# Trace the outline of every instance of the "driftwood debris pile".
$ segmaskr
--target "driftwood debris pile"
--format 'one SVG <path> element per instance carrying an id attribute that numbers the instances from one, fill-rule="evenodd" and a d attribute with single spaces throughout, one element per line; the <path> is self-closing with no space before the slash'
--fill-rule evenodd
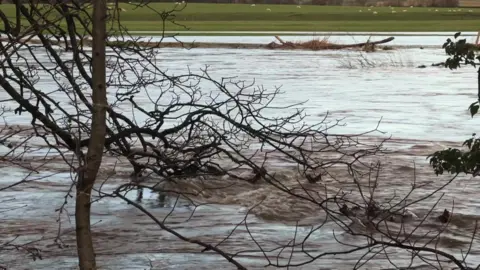
<path id="1" fill-rule="evenodd" d="M 134 41 L 109 41 L 107 45 L 109 46 L 122 47 L 130 47 L 134 46 L 148 48 L 185 48 L 189 49 L 194 48 L 216 48 L 239 49 L 257 49 L 280 50 L 311 50 L 315 51 L 320 50 L 334 50 L 356 48 L 366 51 L 374 51 L 376 45 L 384 44 L 394 40 L 394 37 L 390 37 L 379 41 L 369 41 L 361 43 L 347 44 L 337 44 L 329 42 L 328 38 L 320 39 L 314 39 L 304 42 L 286 42 L 276 35 L 275 37 L 280 43 L 273 42 L 266 44 L 242 43 L 226 43 L 204 42 L 185 43 L 177 42 Z M 16 39 L 16 43 L 33 44 L 43 44 L 39 39 L 25 39 Z M 88 38 L 77 41 L 77 44 L 88 47 L 91 46 L 92 40 Z M 50 40 L 49 42 L 53 45 L 65 45 L 65 41 L 66 40 Z M 8 38 L 0 38 L 0 42 L 8 42 Z M 67 39 L 66 43 L 71 43 Z M 70 49 L 70 44 L 66 46 Z"/>
<path id="2" fill-rule="evenodd" d="M 276 36 L 275 37 L 280 43 L 280 44 L 273 42 L 270 43 L 266 46 L 270 49 L 289 49 L 312 50 L 333 50 L 353 48 L 360 48 L 366 51 L 373 51 L 376 45 L 384 44 L 394 40 L 394 37 L 390 37 L 379 41 L 369 41 L 361 43 L 347 44 L 337 44 L 329 42 L 328 38 L 320 39 L 313 39 L 309 41 L 303 42 L 295 42 L 297 43 L 283 41 L 280 37 Z"/>

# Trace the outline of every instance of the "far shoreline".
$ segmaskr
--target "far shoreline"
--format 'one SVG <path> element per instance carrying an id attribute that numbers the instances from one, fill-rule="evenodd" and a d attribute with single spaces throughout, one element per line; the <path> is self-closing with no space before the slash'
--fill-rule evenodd
<path id="1" fill-rule="evenodd" d="M 178 36 L 270 36 L 274 35 L 291 36 L 374 36 L 423 36 L 427 37 L 442 36 L 452 37 L 455 31 L 408 31 L 403 32 L 381 31 L 374 31 L 370 32 L 364 31 L 290 31 L 163 31 L 128 31 L 129 35 L 148 36 L 160 36 L 165 35 L 165 37 Z M 476 37 L 478 32 L 467 31 L 458 31 L 461 32 L 463 37 Z"/>

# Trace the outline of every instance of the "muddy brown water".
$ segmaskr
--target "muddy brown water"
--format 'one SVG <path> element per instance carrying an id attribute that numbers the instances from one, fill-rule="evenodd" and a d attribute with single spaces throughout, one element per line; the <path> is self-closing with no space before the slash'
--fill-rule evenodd
<path id="1" fill-rule="evenodd" d="M 263 249 L 275 249 L 282 243 L 287 243 L 297 234 L 297 242 L 325 219 L 324 213 L 316 205 L 289 197 L 265 182 L 253 184 L 224 179 L 205 181 L 192 180 L 178 184 L 182 190 L 189 191 L 229 184 L 227 188 L 204 191 L 200 196 L 188 196 L 197 202 L 206 204 L 195 208 L 186 200 L 177 201 L 172 195 L 161 206 L 155 193 L 146 193 L 142 205 L 160 219 L 169 214 L 166 224 L 182 235 L 214 244 L 223 240 L 237 225 L 243 221 L 248 210 L 257 203 L 262 203 L 250 211 L 246 224 L 240 225 L 230 239 L 220 246 L 229 252 L 245 252 L 237 258 L 249 268 L 256 269 L 266 264 L 266 260 L 253 241 L 252 236 Z M 45 169 L 34 181 L 2 192 L 2 210 L 1 235 L 4 240 L 20 235 L 15 243 L 34 241 L 30 246 L 41 249 L 43 260 L 34 261 L 20 251 L 1 252 L 2 263 L 10 269 L 37 269 L 53 265 L 58 269 L 75 269 L 75 247 L 73 207 L 72 199 L 62 215 L 55 211 L 63 202 L 63 198 L 68 189 L 69 174 Z M 99 264 L 102 269 L 150 269 L 150 259 L 154 269 L 208 269 L 213 265 L 228 269 L 235 269 L 218 255 L 201 253 L 198 246 L 181 241 L 161 229 L 150 219 L 137 210 L 118 199 L 106 199 L 96 202 L 92 209 L 92 227 Z M 450 209 L 455 200 L 454 218 L 448 229 L 444 232 L 439 246 L 453 251 L 467 248 L 477 217 L 475 213 L 478 200 L 475 196 L 458 198 L 462 194 L 468 194 L 480 188 L 476 182 L 466 178 L 460 178 L 443 192 L 447 193 L 435 211 L 439 212 L 444 208 Z M 402 154 L 394 158 L 388 158 L 378 183 L 378 198 L 389 197 L 395 192 L 400 196 L 408 191 L 413 180 L 413 163 Z M 343 232 L 334 224 L 330 222 L 311 236 L 306 245 L 307 249 L 316 252 L 345 249 L 334 240 L 351 241 L 355 238 Z M 417 184 L 426 184 L 417 190 L 412 198 L 418 197 L 440 186 L 447 179 L 434 177 L 426 165 L 416 165 Z M 309 184 L 302 178 L 302 184 L 320 191 L 326 188 L 333 193 L 342 188 L 346 192 L 357 190 L 352 183 L 342 183 L 328 178 L 316 184 Z M 352 268 L 358 260 L 359 252 L 344 256 L 331 256 L 318 261 L 327 267 L 341 269 L 347 265 Z M 119 171 L 117 176 L 111 177 L 101 189 L 106 192 L 127 181 L 126 174 Z M 298 186 L 295 174 L 288 170 L 278 170 L 285 185 L 292 187 Z M 438 196 L 409 208 L 419 216 L 425 214 Z M 270 259 L 286 263 L 291 253 L 276 250 L 268 254 Z M 414 234 L 420 239 L 427 230 L 441 226 L 432 218 Z M 380 258 L 367 264 L 367 268 L 386 265 L 385 258 Z M 398 255 L 391 255 L 395 260 L 408 262 L 408 255 L 397 251 Z M 309 258 L 297 251 L 292 262 L 301 262 Z M 2 172 L 12 178 L 19 173 L 4 166 Z M 61 245 L 55 245 L 53 239 L 61 232 Z M 304 269 L 319 269 L 315 262 Z M 128 196 L 132 199 L 137 195 L 132 191 Z M 61 227 L 56 223 L 60 215 Z M 300 225 L 295 234 L 296 221 Z M 480 251 L 474 246 L 474 254 Z M 108 172 L 103 171 L 100 175 L 105 176 Z M 426 148 L 425 153 L 434 149 Z M 391 224 L 390 231 L 396 224 Z M 8 184 L 4 179 L 2 185 Z"/>
<path id="2" fill-rule="evenodd" d="M 416 65 L 440 62 L 445 58 L 441 50 L 409 50 L 362 55 L 355 52 L 272 52 L 257 50 L 236 50 L 220 49 L 214 52 L 199 49 L 190 51 L 171 49 L 161 53 L 162 66 L 177 74 L 188 64 L 194 70 L 210 63 L 212 75 L 220 77 L 235 74 L 240 78 L 257 78 L 257 83 L 270 87 L 283 85 L 284 94 L 278 97 L 277 105 L 309 100 L 304 106 L 312 123 L 323 118 L 328 110 L 331 119 L 345 119 L 346 126 L 337 127 L 338 133 L 353 133 L 373 129 L 382 116 L 380 137 L 394 136 L 386 145 L 390 153 L 377 157 L 383 164 L 376 193 L 379 199 L 408 194 L 415 175 L 419 188 L 413 193 L 412 199 L 428 194 L 449 180 L 446 176 L 436 177 L 426 163 L 426 155 L 449 146 L 457 146 L 473 132 L 475 119 L 469 119 L 466 107 L 475 95 L 475 71 L 467 69 L 453 72 L 438 68 L 414 69 Z M 171 193 L 163 203 L 158 201 L 158 194 L 146 192 L 141 205 L 160 219 L 168 217 L 166 224 L 184 236 L 217 245 L 239 225 L 229 240 L 222 243 L 221 248 L 230 253 L 240 252 L 236 258 L 249 269 L 261 269 L 271 261 L 282 265 L 288 263 L 300 264 L 310 259 L 298 249 L 281 251 L 278 247 L 294 239 L 299 241 L 324 221 L 324 214 L 317 205 L 290 197 L 266 182 L 252 184 L 231 179 L 213 177 L 179 182 L 174 188 L 192 192 L 203 190 L 199 195 L 188 197 L 201 206 L 195 207 L 186 199 L 178 200 Z M 41 250 L 42 260 L 33 260 L 25 250 L 1 250 L 0 265 L 12 269 L 76 269 L 73 200 L 69 197 L 65 212 L 56 211 L 63 203 L 74 176 L 62 163 L 59 157 L 49 156 L 50 161 L 44 165 L 41 159 L 46 153 L 41 141 L 35 140 L 30 145 L 36 149 L 16 164 L 1 162 L 0 188 L 14 183 L 28 174 L 28 170 L 19 168 L 18 164 L 37 168 L 38 172 L 29 176 L 29 182 L 0 192 L 0 236 L 2 243 L 15 239 L 12 244 L 26 243 Z M 92 205 L 92 227 L 98 262 L 100 269 L 235 269 L 219 255 L 183 241 L 163 230 L 138 210 L 117 198 L 105 198 Z M 446 209 L 453 209 L 453 218 L 439 241 L 439 247 L 459 257 L 468 248 L 478 215 L 479 197 L 475 195 L 480 185 L 475 178 L 460 176 L 440 193 L 409 208 L 422 218 L 444 192 L 443 198 L 434 210 L 433 217 Z M 331 168 L 336 178 L 328 177 L 313 185 L 297 174 L 288 159 L 273 155 L 268 164 L 286 187 L 297 188 L 301 185 L 313 190 L 334 194 L 340 190 L 355 195 L 356 187 L 342 169 Z M 337 243 L 362 241 L 346 233 L 333 222 L 326 222 L 324 226 L 312 233 L 304 248 L 315 254 L 330 251 L 345 251 L 348 247 Z M 109 179 L 100 188 L 108 193 L 128 180 L 129 169 L 124 161 L 106 157 L 98 180 Z M 293 269 L 353 269 L 363 253 L 358 252 L 346 255 L 329 256 Z M 393 268 L 389 260 L 402 267 L 409 266 L 410 254 L 400 250 L 390 249 L 364 265 L 363 269 L 382 269 Z M 21 126 L 29 125 L 29 116 L 6 113 L 5 121 Z M 412 237 L 419 240 L 430 229 L 437 229 L 441 226 L 432 217 Z M 472 266 L 480 263 L 480 246 L 476 236 L 468 261 Z M 366 69 L 356 63 L 365 57 L 379 64 Z M 40 81 L 48 88 L 50 83 L 46 77 Z M 133 200 L 137 194 L 131 191 L 127 196 Z M 53 242 L 60 232 L 62 242 Z M 415 265 L 422 266 L 424 262 L 415 260 Z M 262 253 L 257 245 L 270 252 Z M 345 60 L 351 61 L 352 65 L 344 65 Z M 243 222 L 248 211 L 247 225 Z M 365 139 L 374 142 L 377 137 Z M 226 188 L 211 189 L 220 185 Z M 447 268 L 454 266 L 445 262 Z M 1 100 L 6 97 L 2 91 Z"/>

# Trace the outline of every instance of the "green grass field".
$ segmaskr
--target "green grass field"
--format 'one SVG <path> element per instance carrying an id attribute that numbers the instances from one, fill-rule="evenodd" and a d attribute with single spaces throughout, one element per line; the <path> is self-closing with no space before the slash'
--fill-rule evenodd
<path id="1" fill-rule="evenodd" d="M 238 4 L 188 4 L 184 10 L 175 14 L 175 21 L 179 24 L 183 25 L 194 31 L 347 31 L 351 32 L 358 31 L 480 31 L 480 9 L 470 8 L 393 8 L 384 7 L 380 8 L 358 7 L 306 6 L 299 8 L 294 5 L 258 5 L 254 6 Z M 162 31 L 162 22 L 159 15 L 150 9 L 146 8 L 135 8 L 131 5 L 122 3 L 121 22 L 131 31 Z M 168 10 L 174 7 L 173 3 L 150 4 L 153 9 L 160 10 Z M 0 9 L 6 13 L 9 18 L 14 19 L 14 6 L 3 4 Z M 177 31 L 186 29 L 171 23 L 166 23 L 166 31 Z"/>

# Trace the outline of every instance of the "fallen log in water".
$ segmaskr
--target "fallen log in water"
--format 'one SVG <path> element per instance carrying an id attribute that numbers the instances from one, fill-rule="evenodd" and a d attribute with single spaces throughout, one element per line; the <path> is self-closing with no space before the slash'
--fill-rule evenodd
<path id="1" fill-rule="evenodd" d="M 384 44 L 394 40 L 394 37 L 390 37 L 379 41 L 368 42 L 362 43 L 351 44 L 341 45 L 339 46 L 343 46 L 343 48 L 363 47 L 366 46 L 371 45 L 375 45 Z"/>
<path id="2" fill-rule="evenodd" d="M 294 42 L 286 42 L 278 37 L 276 37 L 281 43 L 272 42 L 268 44 L 242 43 L 226 43 L 204 42 L 185 43 L 177 42 L 165 42 L 141 41 L 108 41 L 106 46 L 125 47 L 162 48 L 185 48 L 189 49 L 196 48 L 215 48 L 238 49 L 258 49 L 281 50 L 333 50 L 353 48 L 362 48 L 369 51 L 373 50 L 374 46 L 387 43 L 395 39 L 392 37 L 377 41 L 349 44 L 340 44 L 330 43 L 327 39 L 293 43 Z M 16 41 L 16 43 L 35 44 L 42 44 L 40 40 L 34 39 L 21 39 Z M 83 46 L 90 47 L 93 42 L 89 39 L 84 39 L 77 42 Z M 50 40 L 51 45 L 65 45 L 65 41 Z M 0 42 L 8 42 L 9 40 L 1 37 Z M 70 48 L 70 44 L 67 44 L 67 49 Z"/>

